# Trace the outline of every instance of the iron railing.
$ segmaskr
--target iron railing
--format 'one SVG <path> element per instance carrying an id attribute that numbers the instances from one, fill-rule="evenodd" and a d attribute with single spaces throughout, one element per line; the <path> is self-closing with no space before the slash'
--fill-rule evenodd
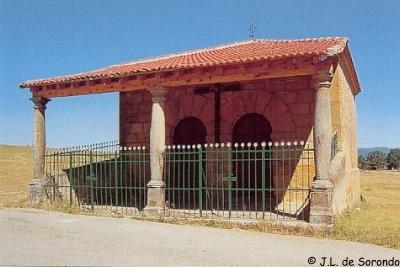
<path id="1" fill-rule="evenodd" d="M 241 144 L 224 144 L 168 146 L 165 153 L 165 165 L 164 176 L 166 195 L 167 213 L 189 216 L 243 218 L 289 218 L 306 219 L 310 186 L 314 176 L 314 150 L 303 142 L 264 143 L 260 144 L 255 143 Z"/>
<path id="2" fill-rule="evenodd" d="M 98 207 L 106 208 L 123 207 L 127 210 L 136 212 L 142 209 L 146 203 L 146 184 L 149 179 L 149 153 L 144 146 L 136 147 L 120 147 L 117 142 L 109 142 L 79 147 L 75 147 L 54 151 L 50 151 L 45 157 L 47 185 L 45 186 L 48 197 L 51 201 L 62 200 L 74 204 L 91 208 Z"/>
<path id="3" fill-rule="evenodd" d="M 166 147 L 164 158 L 164 168 L 163 177 L 165 184 L 166 215 L 238 218 L 263 219 L 307 219 L 310 187 L 315 174 L 314 165 L 314 149 L 303 142 L 264 143 L 232 144 L 175 145 Z M 50 151 L 45 155 L 47 181 L 46 194 L 51 201 L 61 200 L 84 207 L 92 208 L 116 209 L 127 212 L 140 212 L 146 204 L 147 198 L 146 184 L 150 179 L 150 153 L 144 146 L 132 147 L 120 147 L 117 142 Z"/>

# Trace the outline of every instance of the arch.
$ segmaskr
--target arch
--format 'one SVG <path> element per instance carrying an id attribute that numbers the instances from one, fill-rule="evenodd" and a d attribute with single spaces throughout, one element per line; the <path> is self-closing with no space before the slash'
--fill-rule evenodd
<path id="1" fill-rule="evenodd" d="M 264 166 L 261 158 L 272 158 L 271 152 L 263 154 L 260 150 L 259 152 L 254 151 L 242 153 L 238 152 L 234 157 L 234 170 L 237 181 L 236 182 L 236 187 L 239 192 L 242 203 L 252 210 L 259 210 L 263 205 L 261 196 L 263 191 L 266 197 L 264 206 L 270 209 L 274 208 L 275 206 L 273 187 L 273 175 L 270 161 L 264 161 Z M 270 123 L 263 115 L 256 113 L 247 113 L 238 119 L 234 126 L 232 136 L 233 136 L 232 141 L 236 143 L 254 143 L 269 142 L 271 139 L 272 128 Z"/>
<path id="2" fill-rule="evenodd" d="M 265 141 L 267 142 L 271 140 L 272 127 L 269 121 L 263 115 L 256 113 L 247 113 L 238 119 L 233 128 L 232 134 L 233 142 L 237 143 L 248 142 L 261 142 Z"/>
<path id="3" fill-rule="evenodd" d="M 206 143 L 206 138 L 207 132 L 206 128 L 200 119 L 190 116 L 179 121 L 175 127 L 173 133 L 173 144 L 189 145 L 196 144 L 202 144 Z"/>
<path id="4" fill-rule="evenodd" d="M 174 164 L 166 168 L 173 170 L 173 175 L 165 180 L 168 187 L 175 188 L 166 195 L 167 202 L 178 208 L 198 208 L 199 203 L 198 202 L 199 194 L 198 190 L 187 190 L 187 188 L 198 188 L 200 184 L 198 177 L 200 177 L 199 156 L 197 152 L 193 153 L 194 150 L 191 150 L 191 153 L 182 154 L 178 153 L 174 155 Z M 174 128 L 173 133 L 173 144 L 178 145 L 182 145 L 205 144 L 207 132 L 205 127 L 201 120 L 193 116 L 189 116 L 179 121 Z"/>

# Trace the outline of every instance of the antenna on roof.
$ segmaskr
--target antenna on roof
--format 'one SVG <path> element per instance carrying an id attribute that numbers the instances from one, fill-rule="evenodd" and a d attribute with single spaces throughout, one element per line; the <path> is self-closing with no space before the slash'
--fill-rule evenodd
<path id="1" fill-rule="evenodd" d="M 257 28 L 254 24 L 251 24 L 249 28 L 249 37 L 250 39 L 254 39 L 254 34 Z"/>

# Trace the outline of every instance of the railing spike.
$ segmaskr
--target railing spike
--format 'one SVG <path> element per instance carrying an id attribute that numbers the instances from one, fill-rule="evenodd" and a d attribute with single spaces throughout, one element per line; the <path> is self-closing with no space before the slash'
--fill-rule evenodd
<path id="1" fill-rule="evenodd" d="M 249 141 L 247 144 L 247 147 L 251 147 L 251 143 Z"/>
<path id="2" fill-rule="evenodd" d="M 229 148 L 230 148 L 232 144 L 229 142 L 225 145 Z"/>
<path id="3" fill-rule="evenodd" d="M 264 147 L 267 145 L 265 141 L 261 143 L 261 146 Z"/>
<path id="4" fill-rule="evenodd" d="M 304 146 L 303 145 L 306 143 L 304 141 L 300 141 L 300 145 Z"/>
<path id="5" fill-rule="evenodd" d="M 245 147 L 245 143 L 241 143 L 240 145 L 242 148 Z"/>
<path id="6" fill-rule="evenodd" d="M 256 142 L 254 143 L 253 144 L 254 147 L 258 147 L 258 143 Z"/>
<path id="7" fill-rule="evenodd" d="M 234 143 L 234 147 L 236 148 L 240 145 L 238 143 Z"/>
<path id="8" fill-rule="evenodd" d="M 201 144 L 197 144 L 197 148 L 200 149 L 201 149 L 202 145 L 201 147 Z"/>

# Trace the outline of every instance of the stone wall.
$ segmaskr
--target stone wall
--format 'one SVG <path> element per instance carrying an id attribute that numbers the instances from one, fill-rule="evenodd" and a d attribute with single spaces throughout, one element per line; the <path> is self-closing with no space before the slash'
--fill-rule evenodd
<path id="1" fill-rule="evenodd" d="M 272 128 L 271 141 L 307 140 L 309 139 L 313 124 L 314 100 L 314 92 L 311 88 L 311 82 L 309 77 L 297 77 L 293 78 L 264 80 L 243 83 L 241 92 L 226 92 L 221 94 L 221 142 L 231 142 L 233 127 L 240 117 L 248 113 L 258 113 L 263 115 L 270 121 Z M 194 87 L 169 88 L 166 98 L 165 106 L 167 143 L 172 143 L 174 129 L 180 120 L 191 116 L 201 119 L 207 130 L 206 142 L 214 142 L 214 109 L 213 94 L 194 95 Z M 147 144 L 149 140 L 151 113 L 151 94 L 146 91 L 136 91 L 134 92 L 124 92 L 120 94 L 120 140 L 123 145 L 130 145 Z"/>
<path id="2" fill-rule="evenodd" d="M 356 108 L 355 97 L 352 93 L 347 80 L 339 63 L 333 77 L 331 89 L 332 122 L 333 130 L 338 133 L 338 149 L 343 153 L 338 153 L 338 156 L 343 157 L 341 164 L 335 167 L 333 163 L 330 171 L 331 179 L 334 185 L 332 200 L 333 213 L 341 213 L 344 209 L 353 207 L 358 201 L 360 197 L 360 186 L 358 164 L 357 139 Z M 343 169 L 339 171 L 338 168 Z"/>
<path id="3" fill-rule="evenodd" d="M 270 122 L 272 129 L 271 142 L 288 141 L 306 141 L 306 146 L 313 148 L 312 132 L 315 103 L 315 96 L 310 76 L 289 78 L 262 80 L 246 82 L 241 84 L 242 91 L 221 93 L 221 133 L 220 138 L 221 142 L 232 142 L 232 133 L 236 122 L 244 115 L 250 113 L 257 113 L 263 115 Z M 195 87 L 168 88 L 164 109 L 166 120 L 166 144 L 172 144 L 174 128 L 184 118 L 193 116 L 201 120 L 207 131 L 206 139 L 208 143 L 214 143 L 214 97 L 212 93 L 201 95 L 194 94 Z M 279 209 L 289 212 L 289 207 L 299 207 L 298 202 L 303 203 L 308 196 L 303 189 L 309 188 L 315 175 L 313 153 L 303 152 L 300 156 L 305 159 L 298 162 L 273 161 L 273 167 L 274 187 L 283 189 L 278 198 L 281 203 Z M 148 145 L 149 139 L 151 112 L 151 94 L 146 91 L 120 93 L 120 143 L 125 146 L 138 145 Z M 276 153 L 273 157 L 280 157 Z"/>

